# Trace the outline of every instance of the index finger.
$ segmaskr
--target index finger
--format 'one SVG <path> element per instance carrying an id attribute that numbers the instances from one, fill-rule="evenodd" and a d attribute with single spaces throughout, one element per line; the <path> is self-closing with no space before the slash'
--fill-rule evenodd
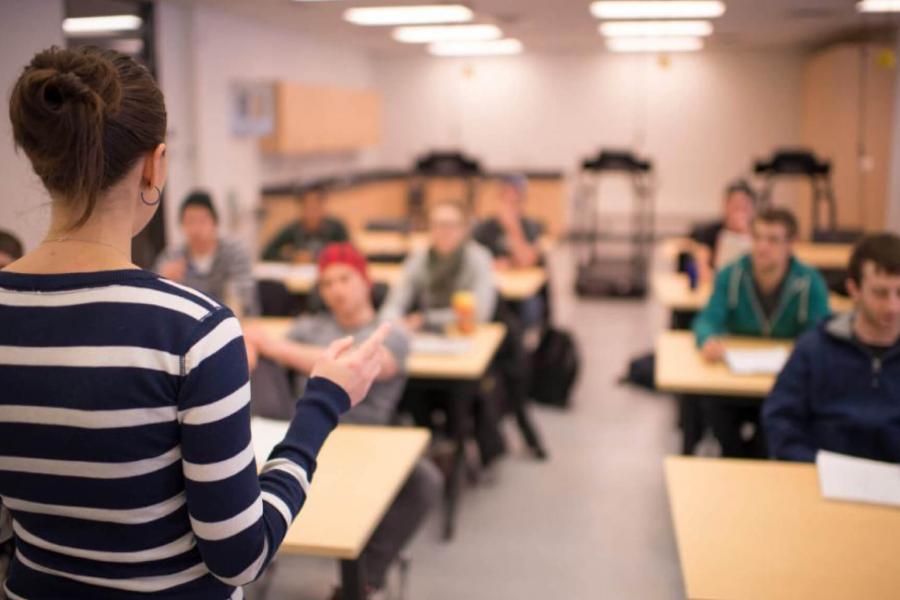
<path id="1" fill-rule="evenodd" d="M 383 344 L 385 339 L 391 328 L 391 323 L 383 323 L 358 347 L 357 352 L 359 357 L 365 360 L 375 357 Z"/>

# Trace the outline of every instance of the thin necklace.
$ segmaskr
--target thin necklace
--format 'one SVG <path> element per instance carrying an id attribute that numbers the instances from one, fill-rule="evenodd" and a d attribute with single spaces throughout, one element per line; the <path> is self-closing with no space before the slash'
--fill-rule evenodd
<path id="1" fill-rule="evenodd" d="M 126 252 L 123 251 L 119 248 L 111 244 L 105 242 L 94 240 L 88 240 L 76 238 L 63 237 L 49 240 L 44 240 L 44 244 L 52 243 L 75 242 L 100 245 L 111 248 L 127 259 L 129 258 Z"/>

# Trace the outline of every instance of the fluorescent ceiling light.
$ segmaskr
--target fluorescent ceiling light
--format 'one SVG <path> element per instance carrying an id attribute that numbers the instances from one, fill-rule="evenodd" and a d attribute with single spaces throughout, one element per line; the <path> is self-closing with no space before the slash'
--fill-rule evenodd
<path id="1" fill-rule="evenodd" d="M 112 15 L 108 16 L 67 18 L 63 22 L 63 30 L 66 34 L 73 35 L 110 34 L 125 31 L 134 31 L 140 29 L 142 25 L 142 19 L 135 15 Z"/>
<path id="2" fill-rule="evenodd" d="M 429 43 L 443 41 L 480 41 L 495 40 L 503 37 L 500 29 L 493 25 L 483 24 L 479 25 L 424 26 L 414 27 L 401 27 L 394 30 L 392 36 L 395 41 L 406 43 Z"/>
<path id="3" fill-rule="evenodd" d="M 344 20 L 358 25 L 371 26 L 432 24 L 447 23 L 459 23 L 471 21 L 473 17 L 472 11 L 467 7 L 460 5 L 423 5 L 415 6 L 364 7 L 347 9 L 344 13 Z"/>
<path id="4" fill-rule="evenodd" d="M 657 19 L 678 18 L 713 18 L 721 16 L 725 11 L 725 6 L 723 2 L 716 0 L 607 0 L 593 2 L 590 7 L 593 15 L 598 18 L 605 19 L 640 19 L 653 18 Z"/>
<path id="5" fill-rule="evenodd" d="M 443 57 L 468 56 L 511 55 L 522 53 L 523 44 L 517 39 L 508 38 L 494 41 L 446 41 L 429 44 L 429 52 L 434 55 Z"/>
<path id="6" fill-rule="evenodd" d="M 608 38 L 606 47 L 613 52 L 684 52 L 697 51 L 703 49 L 703 39 L 696 37 L 659 37 L 655 38 L 649 37 L 629 37 L 625 38 Z"/>
<path id="7" fill-rule="evenodd" d="M 900 0 L 861 0 L 856 5 L 857 10 L 860 12 L 876 13 L 883 12 L 900 12 Z"/>
<path id="8" fill-rule="evenodd" d="M 599 24 L 599 32 L 606 37 L 635 37 L 654 36 L 658 37 L 687 36 L 709 36 L 713 31 L 713 25 L 708 21 L 610 21 Z"/>

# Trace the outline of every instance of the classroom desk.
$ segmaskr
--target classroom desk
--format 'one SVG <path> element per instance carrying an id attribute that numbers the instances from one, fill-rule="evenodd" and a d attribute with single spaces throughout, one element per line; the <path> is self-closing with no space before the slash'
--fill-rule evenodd
<path id="1" fill-rule="evenodd" d="M 480 324 L 472 336 L 465 336 L 472 340 L 473 346 L 470 352 L 457 355 L 446 355 L 411 353 L 407 361 L 407 372 L 410 378 L 429 380 L 479 380 L 483 377 L 506 333 L 506 327 L 499 323 Z M 289 317 L 254 317 L 245 319 L 242 323 L 258 325 L 274 338 L 285 338 L 294 320 Z"/>
<path id="2" fill-rule="evenodd" d="M 311 555 L 339 559 L 341 566 L 344 598 L 364 599 L 365 568 L 359 556 L 428 445 L 431 436 L 427 429 L 340 425 L 328 438 L 319 455 L 317 468 L 306 503 L 288 532 L 279 551 L 283 554 Z"/>
<path id="3" fill-rule="evenodd" d="M 900 510 L 886 507 L 827 501 L 821 497 L 814 465 L 758 461 L 670 457 L 665 462 L 667 488 L 687 598 L 691 600 L 831 600 L 846 599 L 885 600 L 897 598 L 900 587 Z"/>
<path id="4" fill-rule="evenodd" d="M 428 244 L 428 233 L 418 233 L 406 234 L 397 232 L 381 231 L 363 231 L 352 235 L 353 242 L 360 251 L 367 256 L 404 256 L 413 251 L 425 248 Z M 545 255 L 555 248 L 556 243 L 553 237 L 544 234 L 538 240 L 538 246 Z"/>
<path id="5" fill-rule="evenodd" d="M 854 246 L 852 244 L 830 243 L 796 242 L 794 248 L 794 254 L 798 260 L 822 270 L 837 270 L 842 271 L 847 269 L 850 257 Z"/>
<path id="6" fill-rule="evenodd" d="M 254 276 L 258 279 L 270 279 L 282 281 L 290 293 L 300 295 L 308 295 L 315 285 L 318 269 L 313 265 L 293 265 L 281 263 L 261 262 L 254 265 Z M 517 301 L 527 299 L 537 294 L 547 281 L 547 271 L 541 267 L 496 271 L 495 275 L 499 292 L 504 300 Z M 372 280 L 391 286 L 398 281 L 402 273 L 402 265 L 394 263 L 369 263 L 369 274 Z"/>
<path id="7" fill-rule="evenodd" d="M 659 390 L 668 392 L 703 395 L 748 397 L 762 399 L 768 394 L 774 384 L 775 375 L 737 375 L 731 372 L 724 363 L 711 364 L 706 362 L 696 348 L 693 333 L 689 331 L 665 331 L 657 338 L 655 373 L 656 385 Z M 736 348 L 769 348 L 776 346 L 791 348 L 793 343 L 778 340 L 755 338 L 726 337 L 726 346 Z"/>
<path id="8" fill-rule="evenodd" d="M 710 284 L 698 286 L 694 291 L 690 289 L 687 275 L 682 273 L 658 271 L 651 275 L 651 284 L 655 298 L 666 308 L 673 311 L 688 312 L 698 312 L 704 308 L 712 292 Z M 829 306 L 833 312 L 847 312 L 853 308 L 853 303 L 850 298 L 834 293 L 829 293 Z"/>
<path id="9" fill-rule="evenodd" d="M 477 393 L 477 388 L 485 375 L 506 334 L 506 327 L 499 323 L 480 324 L 472 337 L 473 345 L 471 351 L 458 355 L 434 355 L 411 353 L 407 360 L 407 372 L 410 379 L 442 385 L 450 390 L 453 400 L 448 403 L 450 427 L 454 435 L 455 447 L 452 474 L 447 486 L 445 509 L 444 538 L 451 539 L 455 529 L 456 515 L 465 472 L 466 412 Z M 273 337 L 284 338 L 294 319 L 277 317 L 257 317 L 245 319 L 244 324 L 257 324 L 263 328 Z"/>

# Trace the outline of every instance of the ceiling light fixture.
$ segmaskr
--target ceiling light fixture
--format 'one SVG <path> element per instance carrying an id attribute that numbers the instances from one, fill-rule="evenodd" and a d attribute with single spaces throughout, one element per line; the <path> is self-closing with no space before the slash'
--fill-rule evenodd
<path id="1" fill-rule="evenodd" d="M 603 19 L 668 19 L 713 18 L 720 17 L 725 11 L 725 6 L 723 2 L 715 0 L 602 0 L 591 3 L 590 10 L 595 17 Z"/>
<path id="2" fill-rule="evenodd" d="M 696 37 L 631 37 L 621 38 L 608 38 L 607 47 L 610 51 L 623 53 L 630 52 L 687 52 L 698 51 L 703 48 L 703 39 Z"/>
<path id="3" fill-rule="evenodd" d="M 102 34 L 114 34 L 119 32 L 140 30 L 143 22 L 141 18 L 135 15 L 111 15 L 108 16 L 67 18 L 63 20 L 63 31 L 70 36 L 84 36 Z"/>
<path id="4" fill-rule="evenodd" d="M 368 26 L 409 25 L 418 25 L 448 23 L 459 23 L 471 21 L 474 15 L 470 9 L 461 5 L 422 5 L 418 6 L 396 6 L 351 8 L 346 10 L 343 15 L 344 20 L 357 25 Z"/>
<path id="5" fill-rule="evenodd" d="M 428 48 L 430 53 L 436 56 L 447 57 L 482 56 L 515 55 L 523 52 L 523 46 L 520 40 L 509 38 L 491 41 L 448 41 L 432 43 Z"/>
<path id="6" fill-rule="evenodd" d="M 635 37 L 658 36 L 666 37 L 683 36 L 710 36 L 713 31 L 713 25 L 708 21 L 609 21 L 599 24 L 599 32 L 606 37 Z"/>
<path id="7" fill-rule="evenodd" d="M 860 0 L 856 5 L 858 12 L 871 13 L 900 12 L 900 0 Z"/>
<path id="8" fill-rule="evenodd" d="M 496 40 L 502 38 L 502 32 L 497 26 L 486 24 L 474 25 L 429 26 L 409 27 L 400 27 L 395 29 L 392 34 L 393 40 L 404 43 L 430 43 L 442 41 L 481 41 Z"/>

